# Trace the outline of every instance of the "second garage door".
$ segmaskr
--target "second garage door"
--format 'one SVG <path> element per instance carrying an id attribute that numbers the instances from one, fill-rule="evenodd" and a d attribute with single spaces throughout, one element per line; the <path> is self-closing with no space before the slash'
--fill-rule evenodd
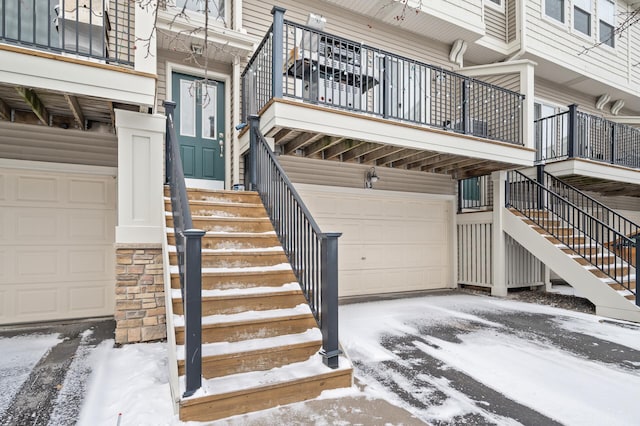
<path id="1" fill-rule="evenodd" d="M 0 324 L 112 315 L 114 310 L 115 256 L 113 247 L 116 215 L 115 204 L 115 179 L 113 175 L 105 175 L 107 168 L 98 168 L 102 173 L 73 173 L 74 165 L 56 167 L 65 171 L 43 171 L 45 163 L 25 163 L 35 166 L 32 170 L 24 166 L 17 168 L 0 168 Z"/>
<path id="2" fill-rule="evenodd" d="M 335 231 L 344 233 L 339 240 L 339 264 L 340 296 L 348 296 L 448 288 L 452 288 L 452 198 L 425 194 L 317 186 L 297 183 L 296 188 L 323 231 Z"/>

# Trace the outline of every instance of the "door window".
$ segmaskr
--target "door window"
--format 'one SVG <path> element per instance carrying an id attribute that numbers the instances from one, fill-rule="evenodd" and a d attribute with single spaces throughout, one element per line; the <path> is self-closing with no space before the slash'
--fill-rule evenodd
<path id="1" fill-rule="evenodd" d="M 195 115 L 196 109 L 196 87 L 194 81 L 180 79 L 180 134 L 186 136 L 195 137 L 196 129 Z"/>
<path id="2" fill-rule="evenodd" d="M 217 88 L 215 85 L 207 84 L 202 84 L 202 100 L 201 104 L 202 112 L 202 137 L 209 139 L 216 139 L 217 137 L 216 123 L 217 119 Z"/>

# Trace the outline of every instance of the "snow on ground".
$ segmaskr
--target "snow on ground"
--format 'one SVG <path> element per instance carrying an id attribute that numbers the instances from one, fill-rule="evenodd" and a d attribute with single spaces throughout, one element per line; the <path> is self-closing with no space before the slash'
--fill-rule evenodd
<path id="1" fill-rule="evenodd" d="M 101 343 L 91 356 L 90 362 L 93 372 L 88 385 L 88 391 L 77 425 L 95 426 L 134 425 L 152 425 L 156 426 L 181 424 L 173 413 L 169 386 L 166 343 L 152 343 L 127 345 L 120 348 L 113 348 L 113 339 Z"/>
<path id="2" fill-rule="evenodd" d="M 638 325 L 604 320 L 600 317 L 543 306 L 494 298 L 463 295 L 451 295 L 386 301 L 340 306 L 340 330 L 341 342 L 356 365 L 356 376 L 384 397 L 395 402 L 425 421 L 450 421 L 475 412 L 487 421 L 508 425 L 514 420 L 502 418 L 483 409 L 481 401 L 473 401 L 448 384 L 445 378 L 419 374 L 420 368 L 415 367 L 416 377 L 401 377 L 389 366 L 393 364 L 411 369 L 413 363 L 419 366 L 419 358 L 402 358 L 398 352 L 382 344 L 392 336 L 398 337 L 409 336 L 407 344 L 442 363 L 444 369 L 455 369 L 520 404 L 567 425 L 637 424 L 637 417 L 633 409 L 639 396 L 640 374 L 634 362 L 629 363 L 635 370 L 583 358 L 575 353 L 554 347 L 551 343 L 524 333 L 514 333 L 500 324 L 495 325 L 480 316 L 489 313 L 526 313 L 558 316 L 553 320 L 561 329 L 577 332 L 639 350 Z M 448 397 L 440 406 L 418 408 L 397 394 L 405 392 L 420 400 L 420 393 L 438 390 Z M 460 324 L 459 332 L 451 339 L 444 340 L 425 334 L 424 330 L 441 328 L 454 323 Z M 429 390 L 418 383 L 429 383 Z"/>
<path id="3" fill-rule="evenodd" d="M 19 336 L 8 338 L 0 338 L 0 352 L 1 356 L 0 369 L 0 418 L 10 404 L 12 400 L 23 384 L 28 377 L 31 371 L 41 358 L 48 353 L 50 349 L 62 341 L 57 334 L 36 334 L 25 336 Z"/>

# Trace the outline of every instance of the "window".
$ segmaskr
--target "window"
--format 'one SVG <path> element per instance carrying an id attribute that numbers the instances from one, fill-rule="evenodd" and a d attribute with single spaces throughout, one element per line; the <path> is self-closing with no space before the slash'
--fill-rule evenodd
<path id="1" fill-rule="evenodd" d="M 183 8 L 187 10 L 203 14 L 208 6 L 209 16 L 218 21 L 225 22 L 225 0 L 175 0 L 175 6 L 182 11 Z"/>
<path id="2" fill-rule="evenodd" d="M 591 36 L 591 15 L 592 7 L 591 0 L 574 0 L 573 17 L 574 24 L 574 29 L 588 36 Z"/>
<path id="3" fill-rule="evenodd" d="M 545 0 L 544 4 L 545 8 L 545 15 L 563 23 L 565 22 L 565 9 L 564 4 L 565 6 L 564 0 Z"/>
<path id="4" fill-rule="evenodd" d="M 614 48 L 615 34 L 615 3 L 610 0 L 599 0 L 598 3 L 599 29 L 599 42 Z"/>

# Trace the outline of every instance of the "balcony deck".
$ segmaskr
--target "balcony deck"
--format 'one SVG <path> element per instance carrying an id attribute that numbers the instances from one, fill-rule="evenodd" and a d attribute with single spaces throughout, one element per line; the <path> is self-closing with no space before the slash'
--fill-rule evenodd
<path id="1" fill-rule="evenodd" d="M 249 114 L 260 114 L 262 134 L 272 137 L 282 153 L 332 160 L 344 161 L 449 174 L 458 178 L 481 175 L 492 171 L 533 165 L 535 151 L 527 147 L 525 123 L 523 116 L 523 95 L 482 81 L 291 22 L 284 21 L 282 9 L 274 8 L 274 24 L 243 72 L 243 117 L 245 122 Z"/>

